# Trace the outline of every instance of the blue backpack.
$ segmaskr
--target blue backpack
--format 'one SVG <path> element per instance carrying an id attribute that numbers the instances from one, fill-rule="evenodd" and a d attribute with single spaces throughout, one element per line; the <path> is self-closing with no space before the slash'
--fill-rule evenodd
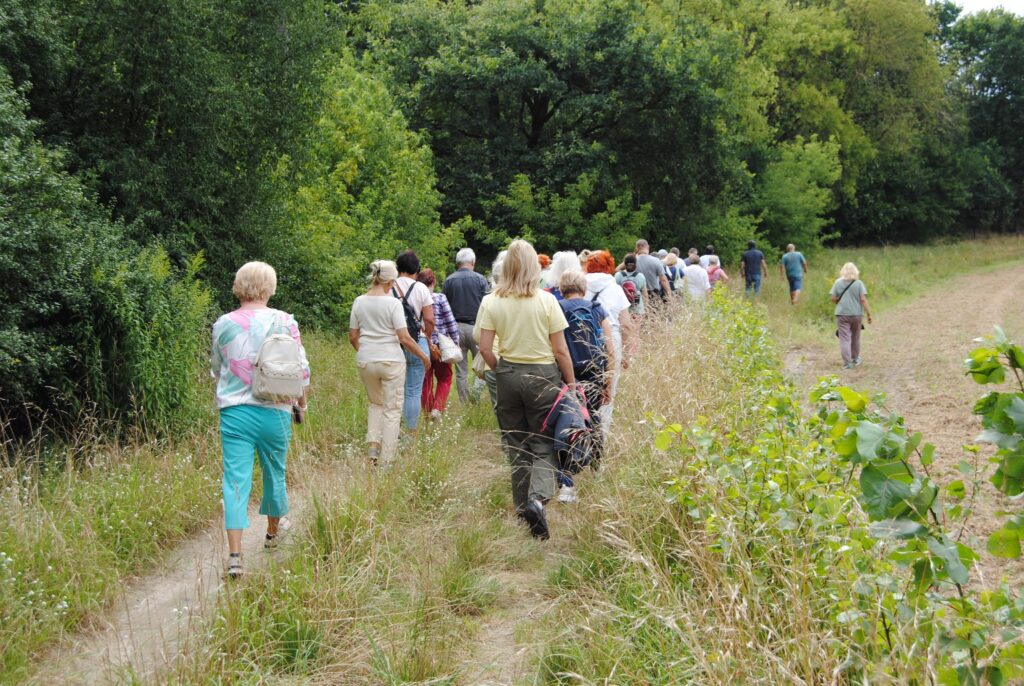
<path id="1" fill-rule="evenodd" d="M 607 364 L 602 328 L 595 311 L 597 305 L 592 301 L 584 299 L 575 299 L 559 301 L 569 325 L 565 332 L 565 337 L 574 368 L 574 373 L 579 374 L 590 371 L 604 372 Z"/>

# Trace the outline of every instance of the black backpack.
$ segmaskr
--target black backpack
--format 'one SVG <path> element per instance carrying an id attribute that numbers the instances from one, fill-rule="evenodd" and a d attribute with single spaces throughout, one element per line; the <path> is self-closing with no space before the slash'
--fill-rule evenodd
<path id="1" fill-rule="evenodd" d="M 413 306 L 407 301 L 412 288 L 403 295 L 398 287 L 396 283 L 392 290 L 392 295 L 400 300 L 405 316 L 407 328 L 410 335 L 414 341 L 418 340 L 421 330 L 420 319 Z"/>

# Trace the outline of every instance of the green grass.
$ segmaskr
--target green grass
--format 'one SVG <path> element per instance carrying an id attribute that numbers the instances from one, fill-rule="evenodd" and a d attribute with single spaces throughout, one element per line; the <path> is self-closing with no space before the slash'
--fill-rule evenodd
<path id="1" fill-rule="evenodd" d="M 314 370 L 309 420 L 296 430 L 289 462 L 289 482 L 319 495 L 315 514 L 270 565 L 224 595 L 213 621 L 196 635 L 192 651 L 175 676 L 184 683 L 256 682 L 265 674 L 349 683 L 453 682 L 459 680 L 464 648 L 482 620 L 502 602 L 501 573 L 535 568 L 540 549 L 510 517 L 508 477 L 497 451 L 493 415 L 486 401 L 462 409 L 453 397 L 452 409 L 437 429 L 421 432 L 413 458 L 390 472 L 370 477 L 362 457 L 367 405 L 349 346 L 331 335 L 308 334 L 304 339 Z M 678 475 L 679 466 L 647 448 L 650 411 L 684 423 L 728 426 L 735 417 L 753 416 L 757 406 L 722 375 L 733 353 L 724 342 L 689 334 L 678 347 L 649 343 L 624 381 L 607 469 L 580 479 L 587 515 L 580 519 L 571 559 L 548 576 L 552 591 L 567 598 L 549 624 L 548 645 L 537 672 L 542 683 L 576 683 L 564 674 L 614 675 L 617 683 L 669 683 L 732 674 L 785 679 L 764 636 L 728 614 L 736 609 L 720 597 L 708 606 L 708 581 L 729 579 L 715 574 L 714 559 L 696 554 L 706 546 L 664 502 L 664 482 Z M 219 508 L 220 456 L 212 410 L 205 409 L 206 425 L 170 441 L 101 446 L 92 435 L 76 445 L 18 454 L 0 474 L 0 683 L 29 677 L 32 663 L 54 640 L 109 604 L 126 575 L 142 573 L 159 561 L 170 546 L 212 522 Z M 843 261 L 859 264 L 876 312 L 892 307 L 949 278 L 1024 258 L 1024 239 L 1005 237 L 954 245 L 825 251 L 813 256 L 801 307 L 790 308 L 784 282 L 774 270 L 762 300 L 778 340 L 799 342 L 831 334 L 832 319 L 826 293 Z M 812 670 L 834 658 L 825 635 L 809 622 L 821 608 L 795 601 L 786 606 L 794 624 L 788 663 Z M 764 581 L 752 572 L 730 591 L 753 602 L 777 601 L 780 596 L 757 586 Z M 754 656 L 743 661 L 730 652 L 726 632 L 753 644 Z M 680 393 L 678 384 L 663 384 L 665 368 L 697 393 Z M 758 619 L 780 621 L 768 611 Z"/>
<path id="2" fill-rule="evenodd" d="M 94 447 L 84 454 L 86 462 L 44 472 L 23 462 L 0 473 L 0 683 L 18 682 L 31 672 L 35 653 L 100 609 L 117 593 L 123 576 L 142 571 L 159 560 L 167 546 L 206 525 L 219 509 L 219 471 L 207 437 L 198 437 L 187 451 L 161 444 L 120 447 Z"/>
<path id="3" fill-rule="evenodd" d="M 174 676 L 182 683 L 243 683 L 288 675 L 346 684 L 456 683 L 467 656 L 464 650 L 485 615 L 499 602 L 502 590 L 497 575 L 533 564 L 541 549 L 509 515 L 509 507 L 499 514 L 491 494 L 497 483 L 509 491 L 508 476 L 498 449 L 493 414 L 486 403 L 462 408 L 455 404 L 441 422 L 424 428 L 416 442 L 402 451 L 392 470 L 371 471 L 359 453 L 342 458 L 352 474 L 339 489 L 336 475 L 318 480 L 315 514 L 267 566 L 226 591 L 211 623 Z"/>
<path id="4" fill-rule="evenodd" d="M 941 243 L 932 245 L 826 249 L 807 256 L 810 270 L 804 280 L 800 303 L 796 308 L 789 305 L 788 283 L 776 263 L 770 263 L 769 279 L 763 284 L 762 300 L 768 309 L 770 327 L 780 341 L 805 342 L 809 340 L 819 340 L 834 329 L 833 306 L 829 299 L 829 292 L 843 264 L 850 261 L 856 264 L 869 291 L 869 299 L 873 312 L 879 313 L 906 302 L 940 284 L 968 273 L 988 270 L 1024 260 L 1024 236 L 998 236 L 956 243 Z M 735 267 L 731 273 L 733 289 L 742 290 L 742 281 Z"/>
<path id="5" fill-rule="evenodd" d="M 197 426 L 172 439 L 155 440 L 142 438 L 120 444 L 105 440 L 95 425 L 85 421 L 79 438 L 62 445 L 16 449 L 0 473 L 0 683 L 16 682 L 31 674 L 36 658 L 62 635 L 76 630 L 89 616 L 101 611 L 116 595 L 125 576 L 143 573 L 157 563 L 171 546 L 212 523 L 220 511 L 221 458 L 212 402 L 212 387 L 205 378 L 197 382 L 206 389 L 206 400 L 191 413 L 199 418 Z M 332 336 L 312 333 L 303 340 L 314 363 L 314 389 L 308 421 L 296 429 L 289 458 L 289 483 L 300 483 L 322 465 L 359 451 L 367 411 L 350 349 Z M 261 482 L 257 464 L 252 499 L 260 498 Z"/>

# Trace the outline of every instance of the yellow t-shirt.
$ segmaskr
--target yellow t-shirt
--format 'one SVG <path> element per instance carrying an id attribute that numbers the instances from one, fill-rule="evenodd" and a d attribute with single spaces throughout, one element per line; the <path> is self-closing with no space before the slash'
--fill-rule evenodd
<path id="1" fill-rule="evenodd" d="M 555 360 L 549 336 L 567 328 L 568 323 L 555 297 L 546 291 L 539 291 L 531 297 L 500 297 L 492 293 L 483 298 L 477 317 L 477 323 L 481 330 L 493 330 L 500 340 L 498 352 L 499 357 L 510 362 L 522 364 L 537 364 L 554 363 Z"/>

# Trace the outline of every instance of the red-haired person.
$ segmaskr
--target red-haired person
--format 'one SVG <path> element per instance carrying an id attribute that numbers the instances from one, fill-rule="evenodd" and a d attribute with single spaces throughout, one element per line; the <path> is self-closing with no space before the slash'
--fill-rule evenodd
<path id="1" fill-rule="evenodd" d="M 633 319 L 629 312 L 630 303 L 621 286 L 617 284 L 614 275 L 616 263 L 609 251 L 599 250 L 591 253 L 586 263 L 587 292 L 586 297 L 600 304 L 611 318 L 614 356 L 613 373 L 609 397 L 601 409 L 603 430 L 607 433 L 611 420 L 615 395 L 621 370 L 627 368 L 629 357 L 635 349 L 636 339 Z"/>

